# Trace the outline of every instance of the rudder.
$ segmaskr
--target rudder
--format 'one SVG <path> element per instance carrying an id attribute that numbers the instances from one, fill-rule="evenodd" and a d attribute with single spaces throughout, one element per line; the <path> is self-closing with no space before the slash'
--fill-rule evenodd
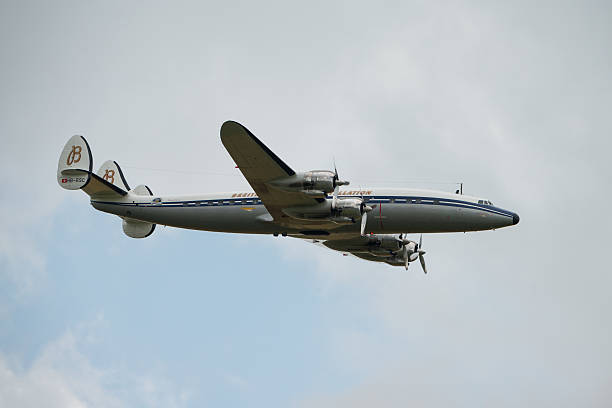
<path id="1" fill-rule="evenodd" d="M 129 191 L 130 188 L 124 175 L 120 167 L 116 161 L 110 160 L 105 161 L 96 173 L 101 178 L 125 191 Z"/>
<path id="2" fill-rule="evenodd" d="M 87 142 L 83 136 L 75 135 L 68 140 L 63 149 L 58 162 L 57 177 L 58 184 L 63 188 L 69 190 L 77 190 L 87 185 L 90 180 L 93 162 L 91 151 Z"/>

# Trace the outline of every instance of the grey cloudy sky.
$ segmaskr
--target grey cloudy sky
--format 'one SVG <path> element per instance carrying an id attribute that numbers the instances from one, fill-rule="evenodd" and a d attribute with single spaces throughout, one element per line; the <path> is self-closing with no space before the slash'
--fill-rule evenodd
<path id="1" fill-rule="evenodd" d="M 0 406 L 271 406 L 579 406 L 606 407 L 612 402 L 612 328 L 610 290 L 612 279 L 607 261 L 611 172 L 612 10 L 608 2 L 244 2 L 23 2 L 0 4 L 1 172 L 4 176 L 0 216 Z M 357 186 L 456 188 L 439 182 L 464 181 L 466 193 L 485 197 L 520 214 L 522 223 L 513 228 L 491 232 L 424 236 L 431 275 L 359 261 L 296 240 L 159 229 L 148 240 L 130 240 L 122 234 L 118 219 L 92 211 L 84 194 L 62 191 L 55 182 L 56 160 L 65 141 L 73 134 L 84 134 L 93 149 L 95 166 L 110 158 L 121 163 L 131 184 L 147 183 L 157 193 L 228 191 L 248 188 L 219 141 L 219 125 L 229 119 L 241 121 L 295 169 L 330 168 L 334 157 L 342 176 Z"/>

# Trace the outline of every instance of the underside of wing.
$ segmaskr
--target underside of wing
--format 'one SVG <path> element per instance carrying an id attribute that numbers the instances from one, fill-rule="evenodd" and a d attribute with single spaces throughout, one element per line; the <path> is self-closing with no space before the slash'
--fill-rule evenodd
<path id="1" fill-rule="evenodd" d="M 379 257 L 366 253 L 350 253 L 353 255 L 362 259 L 375 262 L 386 262 L 386 258 L 383 258 Z"/>
<path id="2" fill-rule="evenodd" d="M 222 125 L 220 133 L 222 142 L 242 173 L 274 219 L 275 222 L 290 226 L 295 226 L 300 223 L 286 215 L 281 209 L 298 206 L 310 206 L 318 204 L 321 199 L 310 197 L 298 192 L 281 191 L 270 186 L 270 182 L 276 180 L 294 176 L 295 172 L 245 127 L 235 121 L 227 121 Z"/>
<path id="3" fill-rule="evenodd" d="M 346 239 L 328 240 L 321 243 L 328 248 L 337 251 L 350 254 L 365 260 L 379 262 L 385 262 L 394 265 L 399 264 L 397 252 L 401 250 L 401 245 L 396 237 L 389 235 L 374 235 L 370 236 L 363 236 Z"/>

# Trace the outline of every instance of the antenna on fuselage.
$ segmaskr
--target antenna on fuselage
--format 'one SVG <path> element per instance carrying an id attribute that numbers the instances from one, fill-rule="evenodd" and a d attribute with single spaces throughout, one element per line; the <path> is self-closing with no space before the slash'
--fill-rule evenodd
<path id="1" fill-rule="evenodd" d="M 460 184 L 460 189 L 456 190 L 456 194 L 460 194 L 463 195 L 463 184 L 462 182 L 458 184 Z"/>

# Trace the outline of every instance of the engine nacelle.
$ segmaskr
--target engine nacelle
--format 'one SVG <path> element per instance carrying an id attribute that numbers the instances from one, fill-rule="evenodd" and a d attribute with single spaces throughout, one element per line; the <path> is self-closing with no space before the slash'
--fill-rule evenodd
<path id="1" fill-rule="evenodd" d="M 370 241 L 370 245 L 392 251 L 397 251 L 402 248 L 403 242 L 393 235 L 385 235 L 379 234 L 381 235 L 370 235 L 369 237 Z"/>
<path id="2" fill-rule="evenodd" d="M 353 220 L 358 219 L 362 216 L 362 205 L 363 201 L 360 199 L 352 199 L 341 199 L 337 200 L 334 210 L 335 215 L 339 217 L 345 217 Z"/>
<path id="3" fill-rule="evenodd" d="M 332 193 L 334 189 L 337 185 L 347 185 L 347 182 L 337 180 L 335 173 L 327 170 L 314 170 L 309 172 L 299 173 L 292 176 L 277 179 L 267 183 L 273 187 L 284 191 L 293 192 L 300 192 L 315 197 L 323 197 L 327 194 Z"/>
<path id="4" fill-rule="evenodd" d="M 322 200 L 317 204 L 305 206 L 299 206 L 283 208 L 281 211 L 285 214 L 293 218 L 303 220 L 320 220 L 325 219 L 338 224 L 348 224 L 355 223 L 363 216 L 364 212 L 370 209 L 360 198 L 345 198 L 341 199 L 328 199 Z"/>

